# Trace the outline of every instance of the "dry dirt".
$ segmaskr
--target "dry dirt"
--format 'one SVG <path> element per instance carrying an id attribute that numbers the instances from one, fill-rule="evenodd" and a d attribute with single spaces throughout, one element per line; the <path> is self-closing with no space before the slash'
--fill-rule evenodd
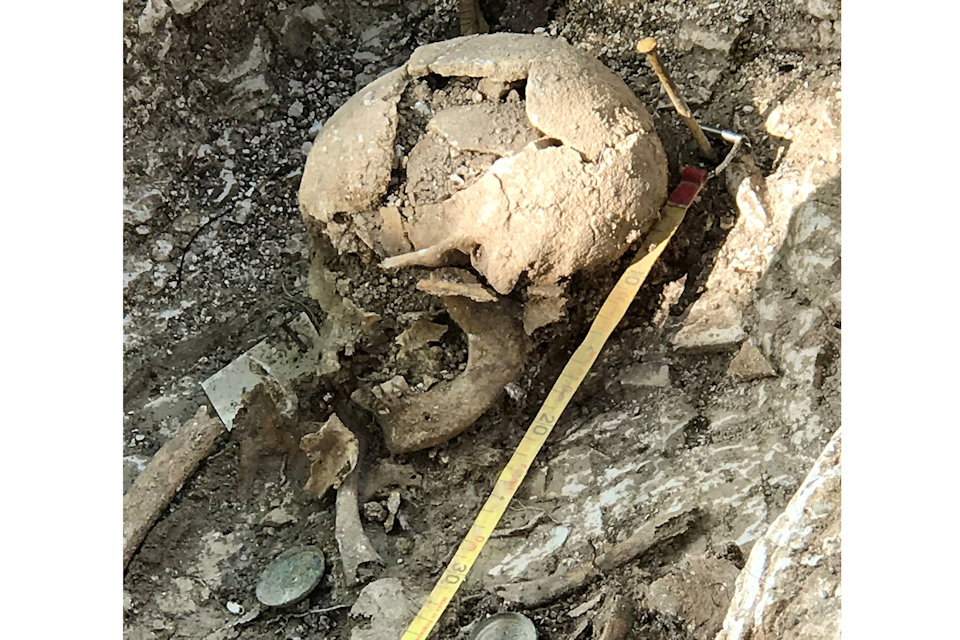
<path id="1" fill-rule="evenodd" d="M 823 0 L 566 1 L 521 3 L 499 0 L 481 3 L 491 28 L 560 37 L 608 65 L 650 110 L 667 154 L 671 187 L 681 165 L 698 163 L 697 149 L 634 43 L 651 34 L 700 122 L 745 133 L 756 165 L 740 162 L 708 185 L 540 454 L 501 527 L 515 534 L 493 539 L 438 627 L 437 637 L 454 637 L 469 624 L 495 611 L 522 610 L 546 640 L 570 638 L 583 618 L 568 613 L 601 591 L 627 594 L 639 611 L 630 638 L 709 638 L 715 633 L 744 557 L 786 506 L 840 421 L 840 3 Z M 320 328 L 326 312 L 307 295 L 308 235 L 296 194 L 310 145 L 323 122 L 354 93 L 384 72 L 405 62 L 416 46 L 460 35 L 454 1 L 152 0 L 124 3 L 124 491 L 142 466 L 206 400 L 199 383 L 306 310 Z M 234 429 L 193 475 L 149 534 L 124 575 L 124 625 L 127 638 L 369 638 L 349 612 L 363 586 L 346 587 L 334 535 L 334 500 L 304 494 L 309 462 L 290 447 L 257 448 L 255 429 Z M 441 299 L 415 290 L 419 269 L 387 273 L 348 254 L 333 261 L 337 288 L 383 319 L 375 333 L 361 341 L 338 374 L 298 388 L 297 428 L 309 433 L 334 410 L 361 440 L 361 500 L 367 535 L 385 562 L 363 578 L 395 578 L 416 602 L 436 580 L 553 381 L 628 259 L 630 252 L 615 264 L 571 278 L 566 319 L 536 332 L 523 375 L 472 428 L 445 444 L 412 454 L 390 455 L 372 418 L 348 400 L 355 389 L 402 374 L 421 381 L 424 372 L 399 360 L 396 338 L 419 313 L 450 326 L 430 365 L 437 378 L 451 378 L 464 368 L 466 338 L 448 319 Z M 523 610 L 498 596 L 498 586 L 545 576 L 599 554 L 657 515 L 695 506 L 700 516 L 687 533 L 547 606 Z M 227 608 L 254 610 L 257 575 L 280 551 L 313 543 L 326 553 L 328 573 L 306 602 L 247 620 Z M 691 578 L 691 567 L 715 566 L 712 597 L 684 600 L 701 582 Z M 397 522 L 387 531 L 383 521 L 399 490 Z"/>

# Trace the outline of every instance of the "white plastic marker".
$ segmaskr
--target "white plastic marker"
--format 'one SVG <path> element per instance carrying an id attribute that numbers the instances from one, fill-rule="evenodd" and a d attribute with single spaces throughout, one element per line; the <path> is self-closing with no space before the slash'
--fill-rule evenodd
<path id="1" fill-rule="evenodd" d="M 585 338 L 565 366 L 529 428 L 499 477 L 490 495 L 458 549 L 424 604 L 400 640 L 424 640 L 432 630 L 460 586 L 496 527 L 528 470 L 572 396 L 579 387 L 611 334 L 622 318 L 651 269 L 666 247 L 693 201 L 706 181 L 707 172 L 691 167 L 681 169 L 681 182 L 671 193 L 660 219 L 646 238 L 643 246 L 653 246 L 649 252 L 641 256 L 628 267 L 602 305 Z"/>

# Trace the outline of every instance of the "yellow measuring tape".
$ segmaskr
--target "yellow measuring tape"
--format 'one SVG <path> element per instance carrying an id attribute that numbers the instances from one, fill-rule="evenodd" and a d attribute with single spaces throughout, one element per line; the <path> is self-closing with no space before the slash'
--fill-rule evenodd
<path id="1" fill-rule="evenodd" d="M 579 387 L 611 334 L 622 318 L 651 269 L 671 239 L 693 200 L 705 182 L 707 173 L 691 167 L 684 167 L 681 172 L 681 182 L 671 194 L 660 219 L 646 238 L 644 246 L 654 246 L 649 252 L 639 258 L 628 267 L 602 305 L 585 338 L 565 366 L 529 428 L 499 477 L 491 493 L 463 541 L 419 612 L 400 640 L 425 640 L 457 591 L 504 514 L 507 506 L 572 396 Z"/>

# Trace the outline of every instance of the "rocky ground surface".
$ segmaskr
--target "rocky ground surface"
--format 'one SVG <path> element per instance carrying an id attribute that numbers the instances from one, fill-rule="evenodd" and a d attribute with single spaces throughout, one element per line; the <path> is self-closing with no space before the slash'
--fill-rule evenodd
<path id="1" fill-rule="evenodd" d="M 663 59 L 701 122 L 746 133 L 752 147 L 703 193 L 541 452 L 502 525 L 439 625 L 439 637 L 453 637 L 489 613 L 508 609 L 526 612 L 546 640 L 572 637 L 602 617 L 604 595 L 622 594 L 636 605 L 631 638 L 741 637 L 803 627 L 803 617 L 839 611 L 839 526 L 830 518 L 806 540 L 810 553 L 775 550 L 791 518 L 788 504 L 803 485 L 820 513 L 839 509 L 839 480 L 828 476 L 828 491 L 806 476 L 825 449 L 819 468 L 839 468 L 840 374 L 840 9 L 831 0 L 591 2 L 570 0 L 481 3 L 490 27 L 563 38 L 613 69 L 650 110 L 666 150 L 673 186 L 681 164 L 697 162 L 696 148 L 635 44 L 644 35 L 658 38 Z M 307 294 L 308 234 L 298 208 L 297 191 L 311 143 L 324 122 L 358 89 L 406 60 L 417 46 L 459 35 L 456 4 L 450 0 L 331 2 L 240 0 L 150 0 L 124 3 L 124 490 L 151 456 L 208 400 L 199 384 L 265 337 L 276 334 L 305 313 L 321 328 L 328 311 Z M 361 576 L 368 586 L 346 584 L 334 535 L 334 501 L 305 495 L 303 462 L 291 455 L 251 456 L 249 429 L 233 430 L 182 489 L 133 558 L 123 579 L 126 638 L 393 638 L 441 572 L 550 386 L 630 255 L 609 268 L 572 277 L 566 318 L 537 332 L 521 379 L 465 434 L 423 452 L 390 456 L 360 411 L 352 418 L 364 441 L 361 499 L 366 533 L 384 562 Z M 517 586 L 593 560 L 657 517 L 696 514 L 677 537 L 546 604 L 518 604 Z M 379 382 L 405 369 L 394 362 L 399 325 L 384 324 L 383 334 L 360 345 L 336 378 L 296 388 L 301 419 L 321 422 L 345 404 L 360 380 Z M 443 317 L 439 297 L 405 295 L 415 276 L 383 274 L 344 257 L 337 265 L 337 290 L 350 291 L 365 311 L 387 318 Z M 291 608 L 259 610 L 254 593 L 259 572 L 280 552 L 300 544 L 316 544 L 326 555 L 328 572 L 310 598 Z M 780 579 L 818 607 L 760 612 L 751 631 L 728 605 L 740 606 Z M 463 369 L 465 336 L 449 330 L 431 360 L 439 379 Z M 824 623 L 804 637 L 821 637 L 832 628 Z"/>

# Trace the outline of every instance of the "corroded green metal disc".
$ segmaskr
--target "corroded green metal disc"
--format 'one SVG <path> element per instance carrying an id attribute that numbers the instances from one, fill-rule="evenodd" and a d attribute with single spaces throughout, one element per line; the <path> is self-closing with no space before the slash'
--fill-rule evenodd
<path id="1" fill-rule="evenodd" d="M 256 590 L 256 597 L 263 605 L 278 607 L 296 603 L 304 598 L 316 587 L 323 575 L 325 567 L 324 557 L 320 549 L 313 546 L 305 546 L 286 550 L 265 568 L 261 575 Z"/>
<path id="2" fill-rule="evenodd" d="M 537 632 L 531 620 L 522 614 L 516 613 L 500 613 L 489 617 L 479 624 L 469 640 L 537 640 Z"/>

